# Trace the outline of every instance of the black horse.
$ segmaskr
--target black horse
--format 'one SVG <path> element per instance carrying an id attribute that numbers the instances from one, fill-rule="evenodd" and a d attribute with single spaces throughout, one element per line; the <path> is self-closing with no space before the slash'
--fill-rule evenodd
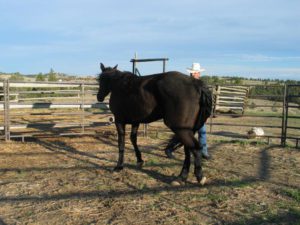
<path id="1" fill-rule="evenodd" d="M 193 134 L 204 124 L 211 113 L 212 102 L 211 93 L 202 80 L 195 79 L 178 72 L 169 72 L 139 77 L 129 72 L 122 72 L 117 70 L 117 66 L 113 67 L 105 67 L 101 62 L 101 68 L 102 72 L 99 76 L 99 90 L 97 96 L 98 101 L 102 102 L 107 95 L 111 93 L 109 101 L 110 109 L 114 115 L 118 136 L 119 157 L 116 168 L 113 170 L 118 171 L 123 169 L 125 137 L 125 124 L 131 124 L 132 128 L 130 138 L 134 148 L 137 160 L 137 165 L 142 168 L 143 162 L 141 153 L 137 145 L 137 132 L 140 123 L 149 123 L 163 118 L 164 123 L 174 132 L 176 137 L 184 144 L 185 158 L 182 170 L 179 176 L 179 181 L 186 181 L 189 172 L 190 164 L 190 152 L 195 156 L 194 164 L 195 166 L 194 173 L 199 183 L 202 178 L 201 155 L 199 143 Z"/>

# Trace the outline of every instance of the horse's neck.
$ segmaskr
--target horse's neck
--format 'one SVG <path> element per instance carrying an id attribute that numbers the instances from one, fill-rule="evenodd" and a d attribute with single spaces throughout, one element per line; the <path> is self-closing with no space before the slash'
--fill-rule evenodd
<path id="1" fill-rule="evenodd" d="M 117 80 L 121 80 L 133 78 L 138 77 L 132 73 L 128 72 L 125 72 L 117 71 L 113 77 L 114 77 L 113 79 Z"/>
<path id="2" fill-rule="evenodd" d="M 130 89 L 134 88 L 134 85 L 131 84 L 139 77 L 129 72 L 122 72 L 118 71 L 120 72 L 116 73 L 112 81 L 112 91 L 125 92 L 123 91 L 127 92 L 131 90 Z"/>

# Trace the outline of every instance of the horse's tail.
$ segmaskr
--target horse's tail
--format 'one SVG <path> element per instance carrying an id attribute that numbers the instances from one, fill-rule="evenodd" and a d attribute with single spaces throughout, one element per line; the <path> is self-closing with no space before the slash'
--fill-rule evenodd
<path id="1" fill-rule="evenodd" d="M 201 92 L 199 103 L 200 109 L 199 114 L 194 127 L 194 132 L 195 132 L 201 128 L 210 116 L 212 112 L 212 95 L 210 90 L 205 86 L 204 85 L 201 89 L 198 89 L 200 93 Z"/>

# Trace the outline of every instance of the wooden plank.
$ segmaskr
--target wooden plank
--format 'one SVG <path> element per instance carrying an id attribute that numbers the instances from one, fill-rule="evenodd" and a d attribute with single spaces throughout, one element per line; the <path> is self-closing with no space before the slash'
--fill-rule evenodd
<path id="1" fill-rule="evenodd" d="M 219 99 L 218 103 L 221 104 L 219 103 L 228 104 L 239 104 L 244 105 L 244 102 L 240 102 L 228 101 L 220 101 Z"/>
<path id="2" fill-rule="evenodd" d="M 10 95 L 11 95 L 15 94 L 13 95 L 29 94 L 75 94 L 73 95 L 78 94 L 82 91 L 78 89 L 70 90 L 65 89 L 67 90 L 65 90 L 48 90 L 50 91 L 45 90 L 29 91 L 17 91 L 17 93 L 10 93 Z"/>
<path id="3" fill-rule="evenodd" d="M 82 106 L 82 104 L 78 103 L 71 103 L 69 104 L 63 103 L 62 104 L 56 103 L 16 103 L 11 103 L 10 105 L 10 109 L 33 109 L 37 108 L 39 109 L 44 108 L 42 109 L 49 108 L 47 109 L 62 108 L 81 108 Z M 83 106 L 85 109 L 90 108 L 95 108 L 107 110 L 109 109 L 109 104 L 107 103 L 96 103 L 92 104 L 86 104 Z M 4 108 L 4 104 L 0 104 L 0 110 L 3 110 Z"/>
<path id="4" fill-rule="evenodd" d="M 243 110 L 243 107 L 238 107 L 224 106 L 216 106 L 216 109 L 238 109 Z"/>
<path id="5" fill-rule="evenodd" d="M 243 94 L 247 94 L 247 91 L 240 90 L 234 89 L 227 89 L 221 88 L 221 91 L 225 91 L 236 92 Z"/>
<path id="6" fill-rule="evenodd" d="M 229 96 L 219 96 L 219 99 L 225 99 L 223 100 L 227 99 L 240 100 L 245 101 L 243 100 L 247 97 L 243 97 Z"/>
<path id="7" fill-rule="evenodd" d="M 221 90 L 220 93 L 223 93 L 233 95 L 245 95 L 245 93 L 237 92 L 229 91 L 225 91 Z"/>
<path id="8" fill-rule="evenodd" d="M 244 103 L 245 101 L 245 99 L 241 99 L 227 98 L 219 98 L 219 101 L 229 102 L 233 102 L 232 101 Z"/>
<path id="9" fill-rule="evenodd" d="M 14 93 L 10 93 L 10 96 L 18 96 L 20 94 Z M 4 96 L 4 93 L 0 93 L 0 96 Z"/>
<path id="10" fill-rule="evenodd" d="M 83 83 L 58 83 L 42 82 L 12 82 L 11 80 L 10 85 L 10 87 L 17 87 L 21 88 L 28 87 L 48 88 L 59 87 L 57 88 L 66 87 L 80 87 Z M 84 85 L 88 85 L 88 87 L 93 87 L 97 88 L 100 86 L 96 83 L 84 83 L 84 84 Z M 3 87 L 3 83 L 1 81 L 0 83 L 0 87 Z"/>
<path id="11" fill-rule="evenodd" d="M 106 122 L 97 122 L 73 123 L 36 123 L 18 124 L 11 124 L 10 126 L 10 130 L 21 129 L 25 129 L 30 128 L 37 129 L 44 128 L 42 129 L 61 128 L 80 127 L 83 125 L 86 127 L 91 127 L 107 125 L 113 124 L 112 123 L 108 121 Z M 4 126 L 0 126 L 0 130 L 4 130 L 5 129 Z"/>
<path id="12" fill-rule="evenodd" d="M 245 90 L 249 90 L 249 87 L 241 86 L 220 86 L 223 88 L 227 88 L 231 89 L 229 88 L 236 89 Z"/>
<path id="13" fill-rule="evenodd" d="M 47 97 L 31 98 L 21 98 L 17 100 L 20 101 L 28 101 L 37 100 L 41 100 L 56 99 L 81 99 L 77 97 L 79 96 L 67 96 L 65 97 Z"/>
<path id="14" fill-rule="evenodd" d="M 224 89 L 237 90 L 243 91 L 247 91 L 250 89 L 248 87 L 234 86 L 219 86 L 223 89 L 224 87 Z"/>

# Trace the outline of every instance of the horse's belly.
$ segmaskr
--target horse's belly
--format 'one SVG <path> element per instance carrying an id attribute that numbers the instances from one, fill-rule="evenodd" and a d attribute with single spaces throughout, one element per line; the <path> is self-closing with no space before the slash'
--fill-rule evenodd
<path id="1" fill-rule="evenodd" d="M 111 108 L 112 113 L 114 114 L 116 121 L 127 123 L 149 123 L 158 120 L 162 118 L 162 114 L 160 110 L 157 109 L 152 107 L 153 108 L 145 107 L 146 106 L 140 107 L 127 105 L 122 107 Z"/>

